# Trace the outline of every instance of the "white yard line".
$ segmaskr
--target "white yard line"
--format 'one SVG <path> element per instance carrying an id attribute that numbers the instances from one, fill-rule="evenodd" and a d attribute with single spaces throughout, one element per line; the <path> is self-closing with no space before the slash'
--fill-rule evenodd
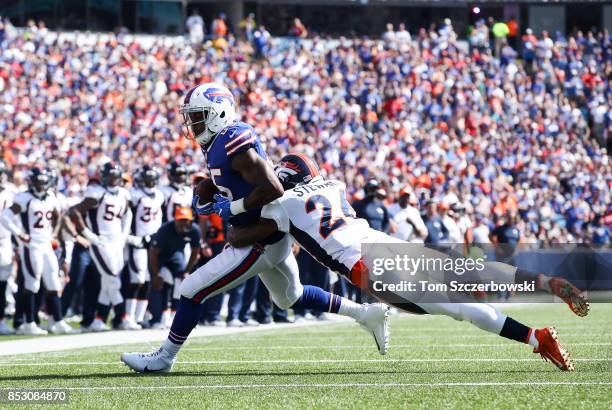
<path id="1" fill-rule="evenodd" d="M 392 359 L 386 360 L 382 358 L 380 359 L 292 359 L 248 360 L 206 360 L 178 361 L 176 365 L 196 365 L 209 364 L 213 365 L 230 364 L 306 364 L 359 363 L 384 363 L 388 364 L 401 363 L 434 363 L 459 362 L 541 362 L 540 358 L 426 358 L 404 359 Z M 111 365 L 119 365 L 123 363 L 116 361 L 67 361 L 45 362 L 34 362 L 30 363 L 26 362 L 1 362 L 0 367 L 33 367 L 56 366 L 88 366 Z M 579 362 L 612 362 L 612 358 L 575 358 L 574 361 Z"/>
<path id="2" fill-rule="evenodd" d="M 155 342 L 166 340 L 169 330 L 149 330 L 125 331 L 115 331 L 46 337 L 39 337 L 24 339 L 19 339 L 0 342 L 0 356 L 5 356 L 60 351 L 102 346 L 111 346 L 123 344 Z M 191 332 L 190 337 L 205 337 L 258 332 L 285 329 L 293 329 L 299 327 L 307 327 L 340 323 L 351 323 L 351 319 L 337 316 L 333 321 L 320 322 L 316 321 L 310 321 L 297 324 L 280 324 L 233 328 L 223 327 L 198 327 Z"/>
<path id="3" fill-rule="evenodd" d="M 239 384 L 232 385 L 230 384 L 220 385 L 188 385 L 140 386 L 107 386 L 85 387 L 44 387 L 45 390 L 93 391 L 112 391 L 135 390 L 149 391 L 156 390 L 183 390 L 206 389 L 258 389 L 301 388 L 392 388 L 415 387 L 493 387 L 518 386 L 612 386 L 612 382 L 456 382 L 458 383 L 449 382 L 447 383 L 340 383 L 318 384 Z"/>

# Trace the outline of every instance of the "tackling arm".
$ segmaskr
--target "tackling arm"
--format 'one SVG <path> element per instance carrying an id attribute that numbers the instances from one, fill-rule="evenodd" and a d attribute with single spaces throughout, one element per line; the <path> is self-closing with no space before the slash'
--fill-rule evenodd
<path id="1" fill-rule="evenodd" d="M 232 227 L 228 232 L 228 242 L 234 247 L 239 248 L 252 245 L 268 237 L 279 230 L 275 220 L 260 218 L 254 223 L 245 227 Z"/>
<path id="2" fill-rule="evenodd" d="M 253 190 L 247 197 L 231 202 L 231 213 L 234 215 L 247 211 L 245 210 L 260 208 L 283 195 L 284 191 L 281 184 L 270 165 L 252 149 L 246 151 L 235 156 L 232 162 L 232 168 L 241 174 L 242 177 L 250 184 L 254 186 Z"/>

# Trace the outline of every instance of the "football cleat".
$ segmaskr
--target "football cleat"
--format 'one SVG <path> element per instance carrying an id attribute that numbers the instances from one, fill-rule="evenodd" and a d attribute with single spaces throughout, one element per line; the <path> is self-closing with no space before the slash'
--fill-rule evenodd
<path id="1" fill-rule="evenodd" d="M 16 330 L 16 334 L 19 335 L 47 335 L 48 333 L 47 331 L 42 329 L 34 322 L 30 323 L 24 323 Z"/>
<path id="2" fill-rule="evenodd" d="M 554 327 L 548 327 L 535 330 L 535 336 L 538 341 L 538 347 L 533 350 L 534 353 L 539 353 L 544 360 L 553 362 L 560 370 L 567 371 L 573 371 L 574 367 L 570 352 L 558 341 L 558 333 Z"/>
<path id="3" fill-rule="evenodd" d="M 577 316 L 584 317 L 588 315 L 590 307 L 590 305 L 586 297 L 582 296 L 580 290 L 563 278 L 554 277 L 549 280 L 549 285 L 552 293 L 562 299 Z"/>
<path id="4" fill-rule="evenodd" d="M 169 327 L 162 322 L 156 322 L 151 325 L 150 328 L 156 330 L 165 329 Z"/>
<path id="5" fill-rule="evenodd" d="M 251 318 L 250 318 L 246 321 L 242 321 L 242 325 L 246 327 L 253 327 L 258 326 L 261 324 L 255 320 Z"/>
<path id="6" fill-rule="evenodd" d="M 149 353 L 123 353 L 121 356 L 121 361 L 134 371 L 140 373 L 165 373 L 170 372 L 175 361 L 163 348 Z"/>
<path id="7" fill-rule="evenodd" d="M 387 353 L 389 341 L 390 333 L 388 326 L 388 319 L 390 314 L 389 307 L 381 303 L 376 303 L 372 304 L 364 304 L 366 310 L 363 318 L 358 322 L 367 332 L 373 336 L 378 348 L 379 354 L 384 355 Z"/>
<path id="8" fill-rule="evenodd" d="M 0 320 L 0 335 L 11 335 L 15 333 L 13 329 L 8 326 L 4 320 Z"/>
<path id="9" fill-rule="evenodd" d="M 95 319 L 91 324 L 88 329 L 93 332 L 101 332 L 106 331 L 110 329 L 101 319 Z"/>
<path id="10" fill-rule="evenodd" d="M 119 330 L 138 330 L 142 329 L 142 326 L 133 321 L 132 319 L 128 318 L 123 318 L 119 326 Z"/>
<path id="11" fill-rule="evenodd" d="M 237 319 L 233 319 L 231 320 L 226 322 L 226 326 L 229 327 L 242 327 L 243 325 L 241 321 Z"/>
<path id="12" fill-rule="evenodd" d="M 49 327 L 48 332 L 54 334 L 70 334 L 81 333 L 76 329 L 74 329 L 63 320 L 60 321 L 55 323 L 54 323 L 50 326 Z"/>

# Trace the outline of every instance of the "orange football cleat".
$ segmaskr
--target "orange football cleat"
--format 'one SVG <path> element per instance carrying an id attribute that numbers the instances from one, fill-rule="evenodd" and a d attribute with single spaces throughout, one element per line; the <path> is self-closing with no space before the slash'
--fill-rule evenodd
<path id="1" fill-rule="evenodd" d="M 573 371 L 574 367 L 570 352 L 559 342 L 557 332 L 554 327 L 548 327 L 535 330 L 535 336 L 538 341 L 539 346 L 532 351 L 535 353 L 539 353 L 545 361 L 552 361 L 560 370 L 567 371 Z"/>
<path id="2" fill-rule="evenodd" d="M 583 317 L 587 316 L 590 308 L 589 302 L 585 297 L 581 295 L 581 291 L 566 280 L 562 278 L 553 277 L 549 281 L 549 285 L 552 293 L 562 299 L 576 315 Z"/>

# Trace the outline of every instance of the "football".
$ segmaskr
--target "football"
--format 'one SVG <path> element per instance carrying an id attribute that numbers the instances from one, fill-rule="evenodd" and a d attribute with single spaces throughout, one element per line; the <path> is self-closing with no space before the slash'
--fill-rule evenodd
<path id="1" fill-rule="evenodd" d="M 205 204 L 211 202 L 213 202 L 213 198 L 214 194 L 218 193 L 219 191 L 213 183 L 212 179 L 208 178 L 204 178 L 196 185 L 195 189 L 194 194 L 200 196 L 200 204 Z"/>

